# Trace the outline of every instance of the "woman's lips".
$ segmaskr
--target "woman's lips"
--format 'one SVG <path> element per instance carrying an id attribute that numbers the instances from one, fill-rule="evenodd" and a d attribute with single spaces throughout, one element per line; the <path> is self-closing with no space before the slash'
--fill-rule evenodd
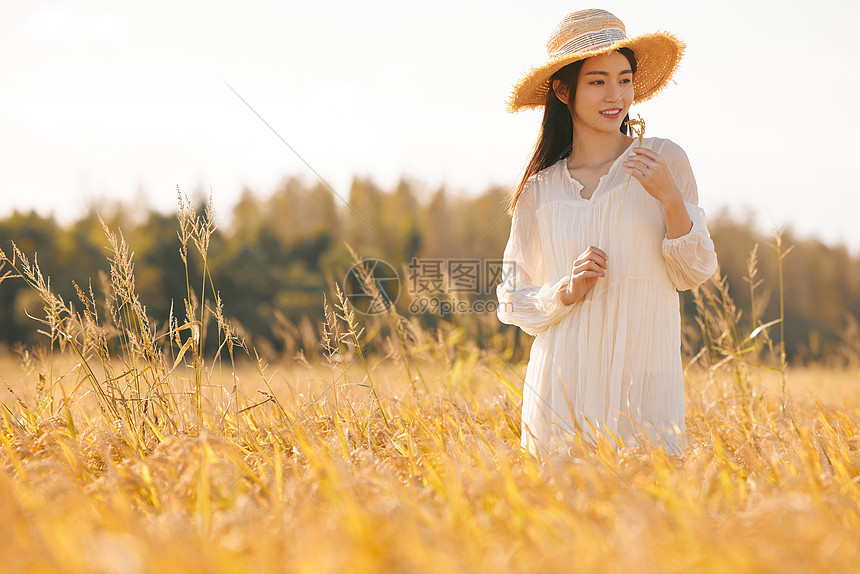
<path id="1" fill-rule="evenodd" d="M 601 116 L 608 118 L 613 119 L 620 117 L 621 109 L 619 108 L 612 108 L 600 112 Z"/>

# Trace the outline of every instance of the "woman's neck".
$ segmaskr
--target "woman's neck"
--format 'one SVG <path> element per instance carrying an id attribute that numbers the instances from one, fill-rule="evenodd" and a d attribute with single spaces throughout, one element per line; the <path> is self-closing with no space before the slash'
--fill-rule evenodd
<path id="1" fill-rule="evenodd" d="M 634 139 L 619 132 L 605 132 L 585 129 L 573 134 L 574 143 L 568 163 L 571 168 L 599 166 L 614 160 L 629 146 Z"/>

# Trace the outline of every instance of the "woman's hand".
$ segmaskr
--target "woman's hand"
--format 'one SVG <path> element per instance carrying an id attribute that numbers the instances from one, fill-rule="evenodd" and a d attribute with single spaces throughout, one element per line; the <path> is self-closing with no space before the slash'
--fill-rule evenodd
<path id="1" fill-rule="evenodd" d="M 667 237 L 672 238 L 679 237 L 689 232 L 692 227 L 692 221 L 687 212 L 683 197 L 663 156 L 649 149 L 641 147 L 633 147 L 632 153 L 622 165 L 627 173 L 637 180 L 650 195 L 660 202 L 663 208 L 666 223 Z"/>
<path id="2" fill-rule="evenodd" d="M 594 246 L 589 246 L 576 260 L 573 265 L 573 270 L 568 285 L 560 291 L 560 300 L 566 305 L 570 305 L 579 301 L 592 289 L 600 277 L 604 277 L 607 266 L 608 257 L 606 253 Z"/>
<path id="3" fill-rule="evenodd" d="M 633 147 L 632 153 L 622 165 L 627 173 L 637 180 L 649 194 L 663 204 L 679 201 L 683 202 L 683 198 L 664 157 L 652 150 L 642 147 Z"/>

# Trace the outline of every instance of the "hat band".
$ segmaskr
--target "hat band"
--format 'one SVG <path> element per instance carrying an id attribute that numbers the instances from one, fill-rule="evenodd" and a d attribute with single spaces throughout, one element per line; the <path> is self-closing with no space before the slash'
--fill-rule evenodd
<path id="1" fill-rule="evenodd" d="M 625 32 L 621 29 L 615 28 L 609 28 L 605 29 L 586 32 L 575 37 L 554 52 L 549 55 L 555 57 L 598 48 L 605 46 L 626 38 Z"/>

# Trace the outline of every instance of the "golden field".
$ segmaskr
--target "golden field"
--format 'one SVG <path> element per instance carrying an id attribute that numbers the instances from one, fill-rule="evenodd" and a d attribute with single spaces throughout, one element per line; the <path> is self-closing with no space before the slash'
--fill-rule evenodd
<path id="1" fill-rule="evenodd" d="M 499 359 L 476 353 L 445 365 L 423 365 L 429 388 L 410 389 L 401 369 L 387 361 L 369 365 L 379 397 L 378 404 L 366 388 L 367 377 L 351 370 L 339 381 L 337 369 L 292 366 L 272 372 L 270 384 L 279 399 L 236 413 L 216 401 L 222 390 L 211 386 L 203 417 L 173 432 L 138 429 L 74 407 L 36 415 L 30 395 L 37 384 L 5 359 L 4 378 L 15 379 L 20 402 L 4 390 L 0 463 L 0 565 L 8 572 L 593 572 L 860 572 L 860 413 L 857 374 L 804 369 L 787 375 L 796 398 L 783 413 L 777 393 L 763 385 L 748 402 L 720 394 L 703 373 L 688 376 L 688 455 L 680 460 L 655 451 L 574 445 L 562 457 L 538 462 L 520 451 L 516 375 L 508 371 L 509 391 L 494 373 L 505 373 Z M 240 378 L 259 383 L 259 374 L 249 369 Z M 828 397 L 817 404 L 807 390 Z"/>
<path id="2" fill-rule="evenodd" d="M 769 338 L 764 343 L 738 326 L 732 304 L 717 293 L 699 306 L 709 337 L 704 354 L 687 369 L 687 454 L 674 458 L 661 450 L 574 441 L 558 455 L 537 461 L 519 447 L 523 361 L 515 362 L 502 333 L 488 334 L 481 346 L 468 333 L 481 329 L 466 318 L 431 332 L 392 311 L 372 320 L 358 317 L 341 297 L 326 308 L 319 355 L 269 365 L 257 360 L 221 314 L 221 301 L 206 280 L 207 229 L 204 220 L 180 216 L 180 238 L 202 255 L 204 274 L 165 329 L 155 330 L 135 294 L 131 258 L 122 239 L 108 233 L 113 253 L 109 291 L 104 304 L 82 291 L 75 306 L 54 296 L 38 268 L 17 254 L 4 260 L 44 303 L 45 345 L 0 357 L 0 557 L 0 572 L 154 572 L 537 572 L 860 572 L 860 370 L 786 369 Z M 218 342 L 218 355 L 204 356 L 199 326 L 209 324 Z"/>

